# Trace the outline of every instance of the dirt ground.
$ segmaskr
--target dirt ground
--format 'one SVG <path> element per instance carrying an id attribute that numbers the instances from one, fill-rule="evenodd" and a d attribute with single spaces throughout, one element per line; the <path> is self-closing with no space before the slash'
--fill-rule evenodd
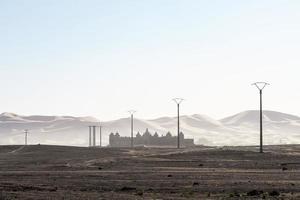
<path id="1" fill-rule="evenodd" d="M 265 153 L 259 154 L 257 147 L 198 147 L 186 149 L 166 148 L 101 148 L 90 148 L 55 146 L 36 145 L 34 146 L 0 146 L 0 200 L 13 199 L 33 199 L 62 199 L 66 200 L 87 199 L 300 199 L 300 145 L 270 146 L 265 147 Z"/>

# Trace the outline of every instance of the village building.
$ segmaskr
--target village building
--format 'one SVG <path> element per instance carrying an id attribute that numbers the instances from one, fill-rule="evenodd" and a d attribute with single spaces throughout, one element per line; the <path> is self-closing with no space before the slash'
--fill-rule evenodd
<path id="1" fill-rule="evenodd" d="M 143 135 L 142 135 L 138 132 L 134 138 L 133 137 L 133 142 L 134 146 L 169 146 L 169 147 L 173 146 L 177 146 L 177 136 L 172 136 L 170 132 L 169 132 L 164 136 L 159 136 L 157 132 L 156 132 L 152 135 L 147 128 Z M 109 146 L 112 147 L 130 147 L 131 145 L 131 137 L 121 137 L 119 133 L 115 133 L 111 133 L 109 137 Z M 181 131 L 180 134 L 180 143 L 181 147 L 189 147 L 194 146 L 194 139 L 186 139 L 185 140 L 184 135 Z"/>

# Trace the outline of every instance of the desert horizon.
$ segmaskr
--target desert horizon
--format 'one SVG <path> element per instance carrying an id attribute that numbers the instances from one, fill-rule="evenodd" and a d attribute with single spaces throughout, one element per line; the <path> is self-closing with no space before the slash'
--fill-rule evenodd
<path id="1" fill-rule="evenodd" d="M 0 0 L 0 200 L 184 200 L 188 199 L 221 200 L 300 200 L 300 55 L 300 0 L 255 0 L 247 1 L 225 0 L 68 0 Z"/>
<path id="2" fill-rule="evenodd" d="M 103 126 L 102 130 L 103 134 L 102 139 L 104 146 L 108 145 L 108 140 L 109 134 L 118 132 L 122 136 L 130 136 L 130 118 L 123 118 L 110 121 L 101 121 L 91 116 L 85 117 L 59 116 L 47 116 L 39 115 L 25 116 L 5 112 L 0 115 L 1 128 L 0 126 L 2 140 L 0 144 L 23 144 L 24 140 L 24 130 L 28 129 L 30 136 L 30 144 L 53 144 L 79 146 L 88 146 L 88 126 L 94 125 L 99 126 Z M 195 144 L 199 145 L 218 146 L 228 146 L 257 145 L 259 136 L 259 111 L 252 110 L 245 111 L 217 120 L 205 115 L 197 114 L 180 116 L 181 126 L 181 131 L 185 134 L 186 138 L 191 138 L 195 140 Z M 288 144 L 300 144 L 300 117 L 284 113 L 265 110 L 263 118 L 265 129 L 265 144 L 269 145 Z M 134 120 L 134 136 L 139 132 L 143 134 L 147 128 L 153 135 L 156 131 L 160 135 L 165 135 L 169 131 L 173 136 L 177 134 L 176 124 L 177 122 L 177 117 L 161 117 L 154 119 L 139 119 L 137 116 Z M 246 136 L 249 138 L 248 142 L 243 141 Z M 99 146 L 99 139 L 97 136 L 97 143 Z M 61 139 L 64 138 L 66 142 Z"/>

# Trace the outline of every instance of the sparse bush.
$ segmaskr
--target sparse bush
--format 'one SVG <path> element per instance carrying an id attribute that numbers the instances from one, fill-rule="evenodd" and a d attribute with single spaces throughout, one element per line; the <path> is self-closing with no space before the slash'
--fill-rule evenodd
<path id="1" fill-rule="evenodd" d="M 193 197 L 194 193 L 192 190 L 187 190 L 186 192 L 185 190 L 181 196 L 185 198 L 188 198 Z"/>
<path id="2" fill-rule="evenodd" d="M 140 196 L 144 196 L 143 195 L 144 192 L 141 190 L 140 190 L 136 192 L 136 195 Z"/>
<path id="3" fill-rule="evenodd" d="M 201 185 L 197 182 L 194 182 L 193 185 L 194 186 L 198 186 Z"/>
<path id="4" fill-rule="evenodd" d="M 121 191 L 134 191 L 137 189 L 135 187 L 131 187 L 125 186 L 121 188 Z"/>
<path id="5" fill-rule="evenodd" d="M 283 167 L 282 170 L 283 171 L 285 171 L 289 169 L 287 167 Z"/>
<path id="6" fill-rule="evenodd" d="M 258 196 L 264 193 L 262 192 L 264 191 L 251 190 L 253 191 L 249 191 L 247 194 L 247 196 Z"/>
<path id="7" fill-rule="evenodd" d="M 279 192 L 274 190 L 275 191 L 270 192 L 269 195 L 272 196 L 279 196 L 281 194 Z"/>
<path id="8" fill-rule="evenodd" d="M 235 197 L 240 197 L 241 195 L 237 192 L 236 191 L 233 193 Z"/>

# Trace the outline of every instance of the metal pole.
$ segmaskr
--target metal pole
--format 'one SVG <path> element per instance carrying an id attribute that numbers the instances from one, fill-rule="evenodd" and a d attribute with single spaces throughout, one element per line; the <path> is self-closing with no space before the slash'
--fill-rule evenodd
<path id="1" fill-rule="evenodd" d="M 100 130 L 100 147 L 102 147 L 102 126 L 99 126 Z"/>
<path id="2" fill-rule="evenodd" d="M 179 150 L 180 146 L 180 105 L 184 99 L 180 98 L 176 98 L 172 100 L 176 103 L 177 107 L 177 147 Z"/>
<path id="3" fill-rule="evenodd" d="M 179 112 L 180 106 L 180 104 L 177 104 L 178 118 L 177 116 L 178 124 L 177 122 L 178 128 L 177 126 L 178 133 L 178 137 L 177 140 L 178 138 L 177 144 L 177 148 L 180 148 L 180 116 L 179 118 L 180 114 L 180 110 Z"/>
<path id="4" fill-rule="evenodd" d="M 268 85 L 269 85 L 268 83 L 264 82 L 258 82 L 251 84 L 254 85 L 258 88 L 260 95 L 260 151 L 258 152 L 263 153 L 263 117 L 262 100 L 262 92 L 264 88 Z"/>
<path id="5" fill-rule="evenodd" d="M 260 90 L 260 153 L 263 153 L 263 124 L 262 120 L 263 122 L 262 116 L 263 118 L 262 113 L 262 90 Z"/>
<path id="6" fill-rule="evenodd" d="M 96 145 L 96 126 L 93 126 L 93 147 L 97 146 Z"/>
<path id="7" fill-rule="evenodd" d="M 133 110 L 129 110 L 131 111 L 127 111 L 130 113 L 131 117 L 131 138 L 130 145 L 132 149 L 134 146 L 133 132 L 134 130 L 133 131 L 134 127 L 134 120 L 133 122 L 134 118 L 134 113 L 137 111 Z"/>
<path id="8" fill-rule="evenodd" d="M 27 144 L 28 136 L 28 130 L 25 130 L 25 146 L 27 146 L 28 142 Z"/>
<path id="9" fill-rule="evenodd" d="M 133 149 L 134 144 L 133 146 L 133 114 L 131 114 L 131 146 Z"/>
<path id="10" fill-rule="evenodd" d="M 91 133 L 91 126 L 89 126 L 89 147 L 91 147 L 91 136 L 92 138 Z"/>

